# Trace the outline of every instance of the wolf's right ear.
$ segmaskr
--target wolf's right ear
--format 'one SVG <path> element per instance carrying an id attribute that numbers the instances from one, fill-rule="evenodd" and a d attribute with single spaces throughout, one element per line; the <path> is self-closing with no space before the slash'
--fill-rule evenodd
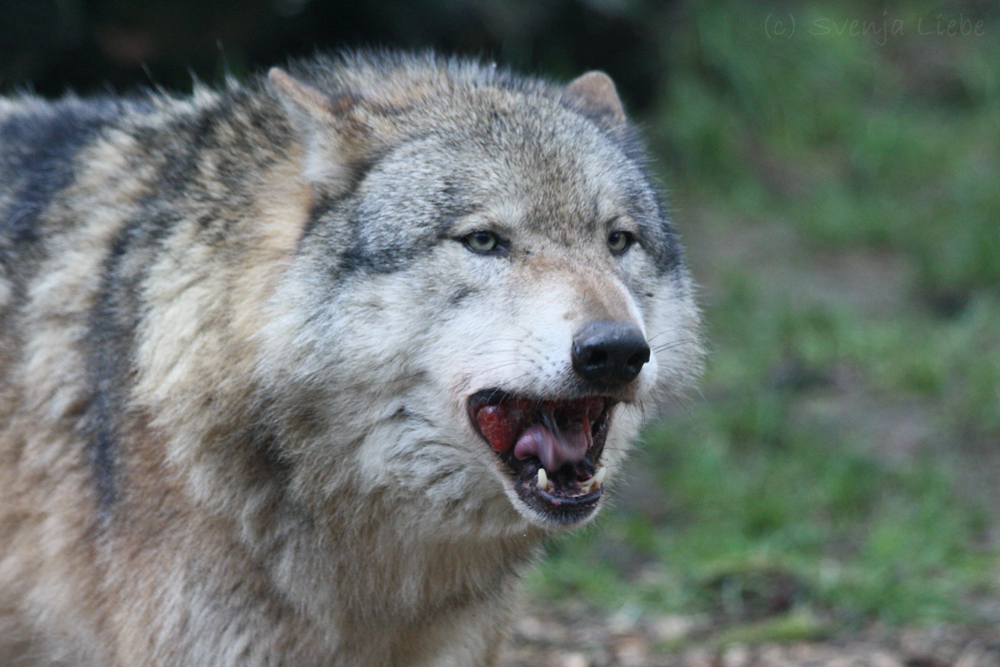
<path id="1" fill-rule="evenodd" d="M 351 178 L 351 169 L 361 158 L 370 135 L 370 129 L 358 111 L 359 99 L 351 95 L 330 96 L 310 85 L 294 78 L 276 66 L 269 71 L 268 78 L 272 88 L 281 102 L 302 144 L 304 153 L 303 175 L 313 186 L 330 194 L 341 192 Z"/>
<path id="2" fill-rule="evenodd" d="M 622 104 L 613 81 L 607 74 L 601 71 L 590 71 L 576 78 L 565 87 L 562 97 L 563 103 L 571 106 L 613 128 L 626 124 L 626 118 Z"/>

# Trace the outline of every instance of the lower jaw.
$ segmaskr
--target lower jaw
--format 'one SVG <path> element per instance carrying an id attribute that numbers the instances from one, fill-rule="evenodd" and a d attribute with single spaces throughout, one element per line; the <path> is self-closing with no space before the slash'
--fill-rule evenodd
<path id="1" fill-rule="evenodd" d="M 596 513 L 600 505 L 601 491 L 595 491 L 593 495 L 584 499 L 575 499 L 569 502 L 560 500 L 558 504 L 548 502 L 540 503 L 537 497 L 518 492 L 518 497 L 528 511 L 529 520 L 546 528 L 570 528 L 581 525 L 592 518 Z"/>
<path id="2" fill-rule="evenodd" d="M 592 483 L 581 487 L 578 492 L 569 494 L 563 493 L 554 493 L 555 487 L 545 488 L 544 482 L 540 485 L 536 479 L 515 479 L 513 484 L 516 495 L 534 517 L 547 527 L 570 527 L 584 523 L 595 515 L 603 495 L 603 468 L 598 468 L 597 472 L 591 479 Z M 544 469 L 539 468 L 544 476 Z"/>

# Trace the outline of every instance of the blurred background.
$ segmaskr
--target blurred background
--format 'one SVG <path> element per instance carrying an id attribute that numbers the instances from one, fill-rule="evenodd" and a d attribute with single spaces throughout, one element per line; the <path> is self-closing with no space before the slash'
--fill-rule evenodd
<path id="1" fill-rule="evenodd" d="M 56 96 L 160 88 L 189 91 L 195 79 L 213 84 L 323 49 L 368 45 L 436 49 L 491 59 L 519 71 L 567 80 L 588 69 L 604 69 L 617 81 L 629 112 L 641 123 L 700 288 L 712 353 L 700 391 L 665 409 L 629 468 L 616 472 L 628 482 L 595 526 L 557 542 L 527 582 L 529 610 L 516 629 L 503 665 L 636 665 L 867 664 L 916 666 L 1000 664 L 1000 5 L 984 0 L 890 4 L 863 2 L 699 2 L 692 0 L 381 0 L 373 3 L 312 0 L 0 0 L 0 90 Z"/>

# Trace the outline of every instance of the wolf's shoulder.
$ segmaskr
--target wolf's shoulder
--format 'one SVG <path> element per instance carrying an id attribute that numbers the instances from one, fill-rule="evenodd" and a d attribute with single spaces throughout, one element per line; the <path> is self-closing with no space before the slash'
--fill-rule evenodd
<path id="1" fill-rule="evenodd" d="M 200 87 L 193 94 L 174 96 L 154 91 L 138 91 L 126 94 L 82 97 L 71 94 L 51 101 L 29 94 L 0 98 L 0 242 L 15 246 L 39 235 L 38 223 L 52 203 L 86 172 L 96 178 L 103 174 L 108 177 L 108 187 L 102 194 L 106 199 L 114 197 L 110 179 L 123 160 L 132 163 L 139 172 L 153 164 L 167 163 L 194 144 L 198 135 L 207 131 L 206 117 L 212 117 L 216 125 L 227 93 Z M 103 147 L 99 154 L 90 149 L 97 146 Z"/>
<path id="2" fill-rule="evenodd" d="M 33 221 L 55 193 L 66 186 L 72 178 L 73 157 L 108 125 L 114 123 L 123 113 L 125 102 L 112 98 L 84 99 L 68 97 L 52 102 L 30 96 L 0 99 L 0 204 L 7 203 L 0 212 L 0 235 L 15 242 L 33 234 Z"/>

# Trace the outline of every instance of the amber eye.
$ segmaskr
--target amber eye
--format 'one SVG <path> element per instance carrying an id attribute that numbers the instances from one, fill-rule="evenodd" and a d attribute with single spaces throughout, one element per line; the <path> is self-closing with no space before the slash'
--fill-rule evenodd
<path id="1" fill-rule="evenodd" d="M 480 254 L 491 254 L 503 248 L 500 239 L 495 233 L 487 231 L 477 231 L 464 236 L 461 240 L 470 251 Z"/>
<path id="2" fill-rule="evenodd" d="M 627 251 L 633 241 L 633 237 L 629 232 L 621 231 L 615 231 L 608 235 L 608 247 L 612 254 L 620 255 Z"/>

